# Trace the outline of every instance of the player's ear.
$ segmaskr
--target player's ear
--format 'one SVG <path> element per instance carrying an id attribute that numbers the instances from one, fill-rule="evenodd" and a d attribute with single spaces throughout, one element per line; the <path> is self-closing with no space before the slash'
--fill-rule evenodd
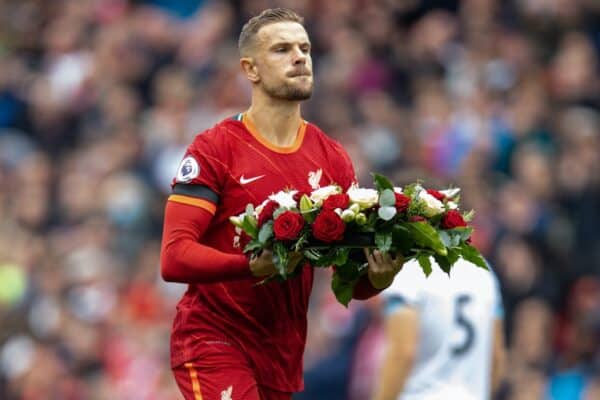
<path id="1" fill-rule="evenodd" d="M 257 83 L 260 79 L 258 73 L 257 68 L 255 64 L 253 59 L 250 57 L 242 57 L 240 60 L 240 64 L 247 78 L 253 83 Z"/>

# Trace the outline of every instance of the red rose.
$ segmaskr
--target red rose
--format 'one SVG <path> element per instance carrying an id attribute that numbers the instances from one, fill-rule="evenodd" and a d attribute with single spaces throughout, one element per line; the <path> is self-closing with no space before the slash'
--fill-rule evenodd
<path id="1" fill-rule="evenodd" d="M 427 193 L 434 197 L 438 200 L 443 202 L 446 198 L 446 196 L 440 192 L 436 190 L 432 189 L 427 189 Z"/>
<path id="2" fill-rule="evenodd" d="M 394 193 L 395 195 L 395 206 L 397 210 L 398 213 L 401 213 L 407 210 L 411 201 L 411 198 L 401 193 Z"/>
<path id="3" fill-rule="evenodd" d="M 441 224 L 442 229 L 451 229 L 457 227 L 464 227 L 468 225 L 464 220 L 461 214 L 456 210 L 450 210 L 442 217 Z"/>
<path id="4" fill-rule="evenodd" d="M 273 227 L 274 235 L 277 240 L 293 240 L 297 239 L 304 226 L 305 221 L 301 214 L 294 212 L 290 211 L 286 211 L 281 214 L 275 219 Z"/>
<path id="5" fill-rule="evenodd" d="M 342 240 L 345 232 L 346 226 L 343 220 L 334 211 L 328 210 L 322 210 L 320 214 L 316 217 L 312 226 L 312 230 L 314 237 L 326 243 L 330 243 Z"/>
<path id="6" fill-rule="evenodd" d="M 416 216 L 411 216 L 409 219 L 410 222 L 426 222 L 427 220 L 426 218 L 421 216 L 415 215 Z"/>
<path id="7" fill-rule="evenodd" d="M 344 209 L 348 207 L 350 201 L 349 197 L 345 192 L 340 194 L 333 194 L 326 198 L 323 202 L 322 208 L 326 210 L 334 210 L 337 208 Z"/>
<path id="8" fill-rule="evenodd" d="M 258 227 L 260 227 L 266 222 L 270 219 L 272 218 L 274 212 L 278 207 L 279 209 L 279 205 L 276 201 L 272 200 L 269 200 L 271 201 L 267 202 L 261 211 L 258 217 L 258 222 L 257 220 Z"/>

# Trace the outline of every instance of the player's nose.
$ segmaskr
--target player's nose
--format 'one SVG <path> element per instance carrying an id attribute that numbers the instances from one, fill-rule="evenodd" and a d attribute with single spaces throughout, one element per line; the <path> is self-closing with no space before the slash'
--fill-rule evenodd
<path id="1" fill-rule="evenodd" d="M 304 52 L 298 47 L 294 47 L 292 54 L 292 59 L 293 65 L 306 64 L 307 60 L 307 54 Z"/>

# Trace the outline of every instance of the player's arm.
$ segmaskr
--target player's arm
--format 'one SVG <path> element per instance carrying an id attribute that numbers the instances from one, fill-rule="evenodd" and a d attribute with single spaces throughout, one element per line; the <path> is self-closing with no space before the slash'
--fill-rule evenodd
<path id="1" fill-rule="evenodd" d="M 506 363 L 506 355 L 503 319 L 499 318 L 494 321 L 494 333 L 492 357 L 491 380 L 492 397 L 497 393 L 504 378 Z"/>
<path id="2" fill-rule="evenodd" d="M 199 243 L 200 240 L 207 230 L 214 213 L 215 205 L 201 198 L 176 194 L 171 196 L 166 204 L 161 251 L 161 274 L 164 280 L 168 281 L 186 283 L 209 283 L 221 281 L 236 280 L 251 277 L 248 258 L 244 255 L 224 253 L 213 248 Z"/>
<path id="3" fill-rule="evenodd" d="M 165 213 L 162 244 L 161 249 L 161 274 L 163 279 L 167 281 L 185 283 L 209 283 L 245 279 L 253 276 L 258 277 L 269 276 L 276 272 L 271 253 L 266 251 L 259 257 L 249 261 L 246 255 L 226 253 L 200 243 L 198 243 L 208 228 L 216 206 L 200 198 L 178 195 L 172 195 L 167 202 Z"/>
<path id="4" fill-rule="evenodd" d="M 403 389 L 407 378 L 413 366 L 418 344 L 418 313 L 416 308 L 403 303 L 402 297 L 391 297 L 386 300 L 385 342 L 386 352 L 380 371 L 376 386 L 375 394 L 372 400 L 396 400 Z"/>

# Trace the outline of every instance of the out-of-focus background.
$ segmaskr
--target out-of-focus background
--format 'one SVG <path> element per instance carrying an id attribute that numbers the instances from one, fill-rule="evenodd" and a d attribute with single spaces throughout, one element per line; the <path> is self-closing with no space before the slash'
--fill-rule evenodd
<path id="1" fill-rule="evenodd" d="M 175 304 L 185 287 L 160 281 L 158 260 L 163 207 L 171 179 L 184 150 L 197 133 L 248 107 L 250 86 L 239 73 L 236 39 L 246 19 L 271 6 L 290 6 L 303 15 L 313 44 L 316 84 L 315 96 L 302 108 L 306 119 L 320 126 L 348 149 L 363 185 L 370 184 L 370 171 L 380 171 L 401 183 L 421 178 L 431 187 L 462 186 L 464 206 L 476 210 L 474 242 L 491 261 L 500 280 L 504 300 L 509 351 L 508 374 L 500 399 L 599 399 L 600 325 L 600 2 L 593 0 L 467 0 L 463 1 L 373 0 L 208 1 L 196 0 L 4 0 L 0 2 L 0 398 L 7 400 L 52 399 L 172 400 L 180 398 L 168 366 L 169 334 Z M 381 309 L 377 299 L 365 303 L 353 302 L 348 311 L 337 304 L 330 293 L 327 276 L 320 272 L 312 299 L 305 365 L 307 393 L 296 398 L 367 400 L 382 352 Z"/>

